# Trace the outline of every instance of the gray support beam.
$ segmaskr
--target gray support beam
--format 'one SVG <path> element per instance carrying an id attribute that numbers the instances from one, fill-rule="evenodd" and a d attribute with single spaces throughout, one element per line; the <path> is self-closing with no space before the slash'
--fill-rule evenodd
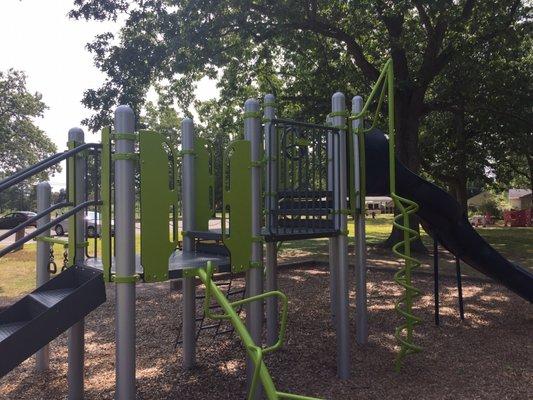
<path id="1" fill-rule="evenodd" d="M 134 278 L 135 274 L 135 183 L 134 179 L 135 163 L 133 158 L 135 141 L 128 138 L 116 139 L 115 152 L 118 156 L 115 161 L 115 244 L 116 276 L 124 281 L 116 284 L 116 386 L 115 399 L 120 400 L 130 400 L 136 397 L 135 383 L 136 337 L 136 311 L 135 307 L 136 291 Z M 120 134 L 135 134 L 135 117 L 132 108 L 122 104 L 115 110 L 115 133 Z"/>
<path id="2" fill-rule="evenodd" d="M 338 243 L 338 265 L 337 274 L 338 282 L 337 291 L 338 295 L 337 300 L 337 356 L 338 376 L 342 379 L 348 379 L 350 374 L 349 333 L 349 313 L 348 278 L 347 219 L 346 213 L 344 212 L 347 208 L 347 189 L 346 130 L 345 126 L 346 122 L 346 117 L 342 114 L 346 112 L 345 97 L 343 93 L 337 92 L 332 97 L 332 111 L 333 115 L 332 120 L 334 126 L 338 127 L 337 144 L 334 148 L 334 161 L 336 177 L 337 203 L 338 228 L 341 232 L 337 239 Z"/>
<path id="3" fill-rule="evenodd" d="M 266 222 L 267 230 L 274 228 L 276 216 L 273 212 L 276 208 L 276 197 L 278 177 L 277 164 L 277 138 L 275 126 L 270 120 L 274 118 L 276 113 L 275 104 L 275 97 L 271 93 L 264 96 L 264 116 L 265 120 L 264 129 L 265 150 L 267 159 L 266 170 L 266 183 L 265 208 L 268 212 Z M 278 289 L 277 262 L 277 243 L 270 242 L 266 244 L 266 252 L 265 256 L 266 264 L 266 272 L 265 281 L 266 291 L 274 291 Z M 277 297 L 271 297 L 266 300 L 266 305 L 267 345 L 271 346 L 277 342 L 278 338 L 278 301 Z"/>
<path id="4" fill-rule="evenodd" d="M 68 331 L 68 399 L 73 400 L 78 400 L 84 398 L 84 318 L 71 327 Z M 73 257 L 76 266 L 84 266 L 85 248 L 82 246 L 85 241 L 85 234 L 84 211 L 82 210 L 76 214 L 75 237 L 76 243 L 75 254 L 68 256 Z M 76 156 L 75 160 L 74 175 L 75 187 L 68 190 L 75 190 L 75 204 L 81 204 L 85 199 L 85 180 L 86 176 L 85 169 L 85 162 L 84 158 L 80 156 Z M 68 138 L 69 142 L 75 142 L 77 146 L 84 143 L 84 133 L 82 129 L 78 128 L 71 128 L 68 133 Z"/>
<path id="5" fill-rule="evenodd" d="M 258 164 L 261 157 L 261 123 L 259 114 L 259 102 L 255 99 L 249 99 L 245 102 L 244 109 L 245 113 L 244 126 L 244 131 L 245 139 L 251 141 L 251 159 L 252 165 L 251 169 L 252 189 L 252 237 L 259 238 L 261 234 L 261 166 Z M 254 296 L 263 293 L 262 283 L 263 269 L 258 266 L 262 265 L 262 243 L 258 241 L 254 241 L 252 245 L 252 259 L 253 267 L 246 272 L 246 280 L 247 296 Z M 248 305 L 246 320 L 248 329 L 252 338 L 257 345 L 261 347 L 263 311 L 263 306 L 262 302 L 253 302 Z M 247 380 L 248 386 L 251 385 L 254 368 L 253 362 L 247 357 Z M 259 387 L 254 398 L 261 398 L 261 391 Z"/>
<path id="6" fill-rule="evenodd" d="M 337 296 L 337 276 L 338 254 L 338 244 L 337 237 L 330 237 L 328 240 L 328 251 L 330 278 L 329 282 L 330 290 L 330 304 L 332 322 L 336 330 Z M 333 192 L 336 185 L 334 183 L 335 176 L 334 171 L 333 157 L 334 149 L 334 135 L 332 131 L 329 131 L 327 135 L 327 149 L 328 161 L 327 190 Z M 331 117 L 328 117 L 326 121 L 326 125 L 332 125 Z M 334 220 L 337 217 L 333 216 Z M 336 201 L 334 196 L 334 202 Z"/>
<path id="7" fill-rule="evenodd" d="M 182 213 L 183 229 L 185 233 L 194 229 L 195 202 L 194 173 L 195 163 L 193 154 L 195 138 L 193 120 L 189 118 L 184 118 L 181 125 L 182 137 L 183 163 L 182 166 L 182 203 L 183 211 Z M 196 324 L 195 320 L 196 316 L 196 290 L 194 277 L 185 277 L 183 280 L 183 322 L 182 326 L 183 350 L 183 366 L 187 369 L 194 367 L 196 360 L 196 345 L 195 334 Z M 183 238 L 183 252 L 190 252 L 194 250 L 194 239 L 186 234 Z"/>
<path id="8" fill-rule="evenodd" d="M 360 346 L 368 343 L 368 322 L 367 299 L 367 286 L 366 273 L 367 269 L 366 260 L 367 251 L 366 247 L 365 216 L 365 188 L 362 187 L 364 168 L 361 164 L 360 156 L 361 146 L 364 146 L 364 142 L 358 135 L 353 142 L 353 152 L 354 156 L 353 171 L 355 191 L 356 195 L 355 248 L 356 258 L 355 269 L 356 291 L 356 341 Z M 352 100 L 352 114 L 357 114 L 362 110 L 363 104 L 363 100 L 361 96 L 354 96 Z M 352 120 L 352 129 L 355 133 L 363 123 L 362 119 Z"/>
<path id="9" fill-rule="evenodd" d="M 50 276 L 48 268 L 50 249 L 51 244 L 43 241 L 38 241 L 37 244 L 36 267 L 36 287 L 41 286 L 49 280 Z M 51 203 L 51 185 L 47 182 L 40 182 L 36 187 L 37 213 L 42 212 L 50 207 Z M 49 345 L 46 345 L 36 353 L 36 368 L 37 372 L 43 372 L 49 369 Z M 48 214 L 37 221 L 37 230 L 50 222 L 50 215 Z M 48 230 L 39 235 L 39 237 L 50 237 L 50 230 Z"/>

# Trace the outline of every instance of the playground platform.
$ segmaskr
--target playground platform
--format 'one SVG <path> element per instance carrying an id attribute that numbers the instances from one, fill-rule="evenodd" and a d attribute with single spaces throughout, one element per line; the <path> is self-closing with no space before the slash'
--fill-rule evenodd
<path id="1" fill-rule="evenodd" d="M 168 264 L 169 278 L 172 279 L 178 279 L 183 277 L 183 271 L 187 269 L 197 268 L 206 266 L 207 262 L 212 262 L 217 269 L 218 272 L 230 272 L 231 269 L 229 257 L 215 254 L 196 252 L 184 252 L 180 250 L 176 250 L 170 255 Z M 86 260 L 86 265 L 93 268 L 102 270 L 103 268 L 102 258 L 91 258 Z M 141 263 L 140 255 L 136 255 L 135 260 L 135 272 L 142 278 L 144 273 Z M 115 260 L 113 256 L 112 261 L 112 272 L 115 272 Z"/>

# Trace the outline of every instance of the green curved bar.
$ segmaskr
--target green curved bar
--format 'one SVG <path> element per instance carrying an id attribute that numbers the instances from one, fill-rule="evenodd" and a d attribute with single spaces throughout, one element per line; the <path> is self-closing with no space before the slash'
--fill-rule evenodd
<path id="1" fill-rule="evenodd" d="M 276 291 L 265 293 L 234 302 L 230 302 L 212 280 L 213 266 L 211 262 L 209 262 L 206 269 L 200 268 L 195 270 L 196 274 L 204 284 L 206 288 L 206 293 L 204 303 L 204 310 L 208 318 L 229 320 L 235 329 L 255 367 L 254 373 L 251 385 L 248 392 L 247 399 L 251 400 L 259 382 L 261 382 L 266 396 L 268 400 L 290 399 L 297 400 L 320 400 L 315 398 L 281 392 L 277 391 L 267 368 L 263 360 L 264 354 L 280 348 L 283 344 L 287 322 L 288 304 L 287 298 L 282 292 Z M 255 301 L 260 301 L 272 296 L 278 296 L 282 301 L 282 317 L 280 325 L 280 335 L 277 343 L 264 349 L 256 345 L 246 327 L 244 323 L 235 310 L 237 306 Z M 210 309 L 211 298 L 214 298 L 223 310 L 225 314 L 213 314 Z"/>
<path id="2" fill-rule="evenodd" d="M 397 284 L 404 288 L 405 292 L 395 306 L 396 311 L 405 319 L 404 323 L 395 329 L 395 337 L 401 347 L 395 362 L 395 370 L 400 371 L 404 356 L 421 351 L 421 348 L 413 343 L 413 329 L 422 320 L 413 314 L 413 301 L 422 292 L 412 285 L 412 271 L 420 265 L 419 261 L 411 255 L 411 243 L 419 238 L 419 234 L 414 230 L 410 228 L 410 217 L 417 212 L 418 206 L 415 202 L 397 195 L 396 190 L 395 126 L 394 113 L 394 75 L 392 59 L 388 59 L 372 89 L 371 93 L 360 112 L 351 116 L 350 119 L 362 119 L 369 114 L 369 107 L 379 92 L 379 97 L 376 109 L 373 113 L 370 128 L 364 128 L 362 123 L 358 131 L 353 133 L 363 138 L 360 157 L 364 166 L 364 134 L 370 131 L 376 126 L 378 117 L 386 94 L 387 94 L 388 116 L 389 168 L 389 186 L 390 194 L 396 208 L 401 213 L 394 217 L 393 225 L 403 232 L 403 239 L 392 247 L 392 252 L 405 261 L 393 278 Z M 366 187 L 364 167 L 361 171 L 362 188 Z"/>

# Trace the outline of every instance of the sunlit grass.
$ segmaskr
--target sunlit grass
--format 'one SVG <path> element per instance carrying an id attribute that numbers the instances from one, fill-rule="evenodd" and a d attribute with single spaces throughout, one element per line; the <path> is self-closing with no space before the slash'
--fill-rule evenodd
<path id="1" fill-rule="evenodd" d="M 36 245 L 34 241 L 24 245 L 24 249 L 0 258 L 0 297 L 14 297 L 35 289 L 35 257 Z M 533 269 L 533 228 L 515 228 L 496 226 L 485 228 L 478 228 L 477 231 L 497 250 L 511 260 L 527 268 Z M 389 235 L 392 229 L 392 215 L 377 215 L 375 219 L 368 217 L 366 221 L 366 235 L 370 250 L 370 256 L 374 258 L 393 257 L 389 249 L 379 249 L 376 245 L 385 240 Z M 326 256 L 328 252 L 327 239 L 295 241 L 284 243 L 279 254 L 287 256 L 299 256 L 301 252 L 311 256 Z M 59 272 L 63 264 L 63 246 L 56 244 L 54 248 L 55 258 Z M 431 247 L 431 238 L 422 230 L 422 239 L 426 246 Z M 94 255 L 95 239 L 89 239 L 88 253 Z M 140 235 L 137 231 L 136 240 L 136 252 L 140 254 Z M 354 223 L 350 221 L 348 225 L 350 237 L 354 236 Z M 97 254 L 101 257 L 101 242 L 99 238 L 96 242 Z"/>

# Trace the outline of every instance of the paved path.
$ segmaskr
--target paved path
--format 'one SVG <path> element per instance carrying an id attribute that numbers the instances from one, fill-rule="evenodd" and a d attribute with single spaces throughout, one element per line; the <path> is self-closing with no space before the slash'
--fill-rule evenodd
<path id="1" fill-rule="evenodd" d="M 12 235 L 7 238 L 1 241 L 0 240 L 0 245 L 5 246 L 9 245 L 15 242 L 15 235 Z M 25 232 L 27 234 L 32 232 L 36 229 L 33 227 L 28 227 Z M 0 229 L 0 235 L 2 235 L 8 231 L 10 230 L 6 229 Z"/>

